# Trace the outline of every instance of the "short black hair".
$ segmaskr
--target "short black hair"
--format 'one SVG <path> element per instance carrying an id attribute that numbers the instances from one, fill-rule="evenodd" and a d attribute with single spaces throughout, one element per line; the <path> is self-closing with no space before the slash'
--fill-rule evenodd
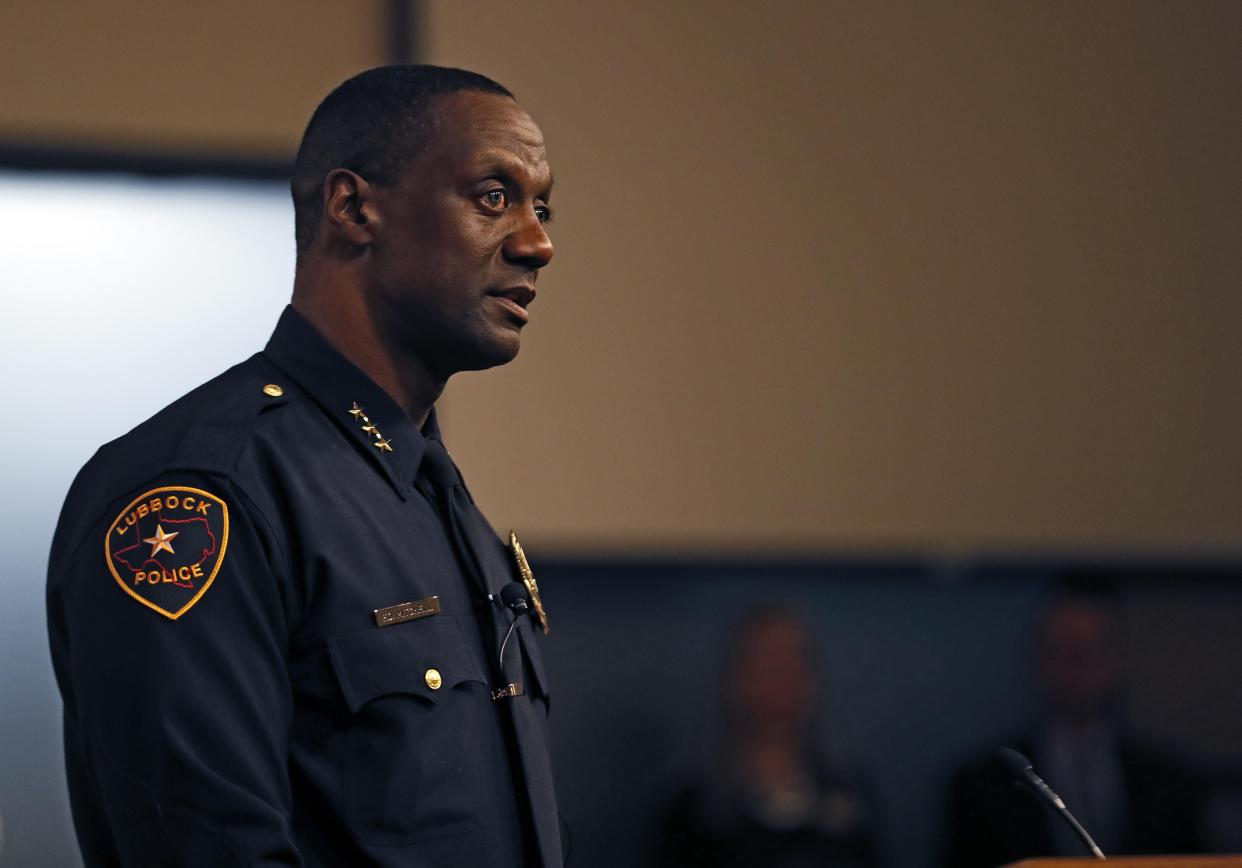
<path id="1" fill-rule="evenodd" d="M 500 84 L 480 74 L 459 69 L 426 65 L 393 65 L 369 69 L 341 83 L 316 108 L 303 135 L 293 169 L 291 187 L 295 213 L 295 241 L 299 260 L 315 239 L 322 214 L 323 183 L 328 173 L 337 168 L 350 169 L 374 184 L 395 184 L 407 160 L 421 152 L 429 143 L 435 124 L 430 107 L 433 97 L 464 91 L 479 91 L 513 98 L 513 94 Z"/>

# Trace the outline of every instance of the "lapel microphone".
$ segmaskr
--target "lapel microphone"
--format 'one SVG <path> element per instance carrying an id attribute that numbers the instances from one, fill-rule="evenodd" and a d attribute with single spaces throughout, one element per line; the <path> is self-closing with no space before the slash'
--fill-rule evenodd
<path id="1" fill-rule="evenodd" d="M 504 669 L 503 664 L 505 650 L 521 616 L 530 614 L 529 595 L 524 585 L 519 582 L 510 582 L 502 587 L 496 598 L 500 606 L 513 611 L 513 617 L 501 643 L 498 656 L 498 670 L 503 674 Z M 522 687 L 520 683 L 512 683 L 493 691 L 493 699 L 522 695 Z"/>
<path id="2" fill-rule="evenodd" d="M 510 582 L 501 588 L 499 595 L 501 605 L 514 611 L 516 617 L 529 612 L 529 595 L 524 585 L 518 582 Z"/>

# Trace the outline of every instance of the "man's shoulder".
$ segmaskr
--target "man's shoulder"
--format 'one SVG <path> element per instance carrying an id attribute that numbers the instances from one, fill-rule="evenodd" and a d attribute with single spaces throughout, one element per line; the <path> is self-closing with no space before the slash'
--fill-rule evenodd
<path id="1" fill-rule="evenodd" d="M 258 353 L 188 392 L 123 435 L 101 446 L 80 470 L 71 487 L 62 511 L 53 550 L 79 536 L 112 504 L 155 480 L 172 476 L 230 478 L 241 451 L 262 416 L 286 405 L 289 399 L 278 372 L 262 354 Z"/>
<path id="2" fill-rule="evenodd" d="M 105 444 L 87 466 L 100 462 L 118 474 L 145 477 L 157 472 L 179 469 L 226 474 L 231 470 L 235 455 L 232 450 L 247 437 L 262 414 L 288 403 L 284 388 L 275 382 L 280 375 L 261 353 L 257 353 L 179 398 L 117 439 Z"/>

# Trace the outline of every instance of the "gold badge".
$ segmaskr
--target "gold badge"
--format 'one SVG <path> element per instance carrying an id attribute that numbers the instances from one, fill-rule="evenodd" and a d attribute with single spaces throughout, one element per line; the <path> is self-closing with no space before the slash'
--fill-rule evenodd
<path id="1" fill-rule="evenodd" d="M 105 555 L 108 568 L 121 589 L 142 604 L 173 620 L 178 619 L 201 599 L 214 580 L 222 564 L 228 540 L 229 523 L 227 506 L 221 498 L 200 489 L 182 486 L 164 486 L 147 491 L 127 505 L 108 528 L 105 540 Z"/>
<path id="2" fill-rule="evenodd" d="M 509 546 L 512 552 L 522 580 L 530 596 L 534 614 L 541 626 L 545 635 L 551 634 L 547 614 L 542 602 L 539 589 L 521 545 L 518 540 L 515 533 L 511 530 Z"/>

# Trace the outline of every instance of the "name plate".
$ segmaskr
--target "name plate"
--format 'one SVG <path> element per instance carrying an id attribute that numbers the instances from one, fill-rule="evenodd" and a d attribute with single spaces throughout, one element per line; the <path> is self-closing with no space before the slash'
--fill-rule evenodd
<path id="1" fill-rule="evenodd" d="M 439 614 L 441 610 L 438 595 L 375 610 L 374 615 L 377 627 L 384 627 L 432 616 Z"/>

